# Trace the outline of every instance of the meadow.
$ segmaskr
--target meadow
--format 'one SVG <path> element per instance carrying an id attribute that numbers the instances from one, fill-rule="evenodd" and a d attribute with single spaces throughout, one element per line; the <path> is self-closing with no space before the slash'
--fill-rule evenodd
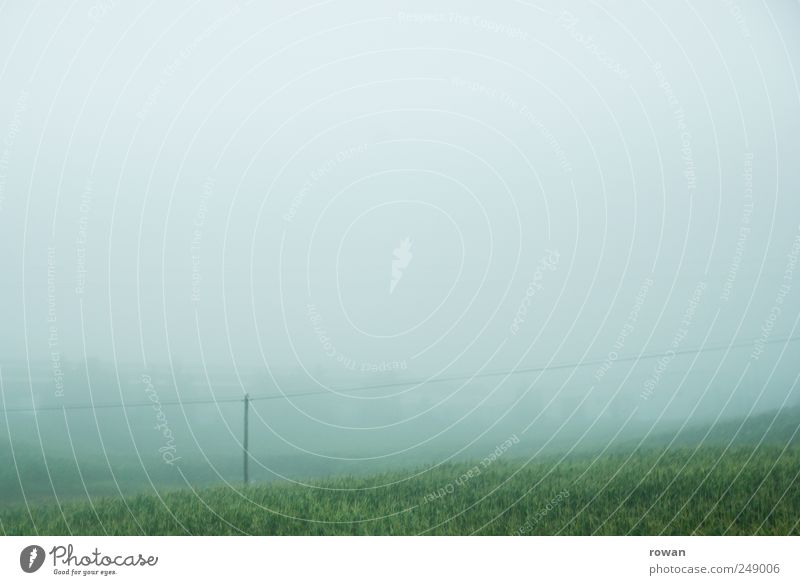
<path id="1" fill-rule="evenodd" d="M 433 456 L 365 472 L 360 465 L 333 467 L 306 465 L 300 458 L 259 453 L 259 459 L 292 472 L 285 480 L 255 467 L 250 485 L 241 484 L 241 458 L 221 457 L 216 476 L 199 460 L 187 459 L 179 469 L 163 465 L 148 466 L 146 476 L 136 460 L 123 452 L 108 454 L 108 464 L 103 457 L 70 457 L 67 451 L 50 450 L 45 461 L 33 446 L 0 444 L 0 534 L 15 535 L 185 535 L 325 535 L 444 534 L 687 535 L 800 535 L 800 406 L 743 418 L 721 420 L 716 424 L 666 425 L 655 433 L 632 432 L 613 441 L 564 441 L 543 452 L 541 439 L 493 441 L 456 460 Z"/>
<path id="2" fill-rule="evenodd" d="M 125 498 L 101 498 L 26 506 L 17 504 L 0 509 L 0 529 L 7 535 L 53 535 L 240 535 L 405 535 L 420 534 L 465 535 L 563 534 L 570 535 L 687 535 L 798 535 L 800 519 L 800 445 L 780 445 L 661 448 L 649 447 L 623 452 L 563 457 L 549 456 L 528 462 L 522 459 L 473 460 L 412 472 L 390 472 L 362 477 L 348 476 L 303 483 L 285 482 L 152 492 Z"/>

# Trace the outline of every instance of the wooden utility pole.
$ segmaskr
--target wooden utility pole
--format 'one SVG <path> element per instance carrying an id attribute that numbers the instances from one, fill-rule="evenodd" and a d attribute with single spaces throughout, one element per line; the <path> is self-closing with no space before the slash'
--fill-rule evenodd
<path id="1" fill-rule="evenodd" d="M 244 414 L 243 447 L 243 470 L 244 482 L 246 485 L 249 481 L 249 455 L 248 451 L 249 435 L 249 395 L 245 393 L 244 400 Z"/>

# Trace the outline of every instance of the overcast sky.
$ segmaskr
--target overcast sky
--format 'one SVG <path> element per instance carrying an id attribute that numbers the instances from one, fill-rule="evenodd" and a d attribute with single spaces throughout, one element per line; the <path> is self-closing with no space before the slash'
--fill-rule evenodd
<path id="1" fill-rule="evenodd" d="M 100 0 L 73 4 L 8 2 L 0 10 L 0 255 L 2 328 L 0 361 L 94 358 L 140 364 L 172 361 L 323 371 L 332 379 L 357 380 L 361 370 L 402 369 L 404 375 L 457 374 L 606 357 L 624 332 L 618 355 L 790 336 L 797 329 L 799 284 L 794 274 L 800 219 L 798 54 L 800 8 L 796 2 L 625 3 L 481 2 L 445 1 L 392 4 L 358 1 L 270 3 L 212 2 L 135 3 Z"/>

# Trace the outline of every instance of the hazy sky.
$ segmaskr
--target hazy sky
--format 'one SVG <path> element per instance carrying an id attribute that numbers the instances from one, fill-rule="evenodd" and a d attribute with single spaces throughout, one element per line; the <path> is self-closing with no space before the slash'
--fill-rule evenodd
<path id="1" fill-rule="evenodd" d="M 0 10 L 0 255 L 1 360 L 91 357 L 133 363 L 233 364 L 328 373 L 329 379 L 358 380 L 361 370 L 400 369 L 404 375 L 459 374 L 607 356 L 623 331 L 619 355 L 758 339 L 791 336 L 797 328 L 799 283 L 794 271 L 800 227 L 798 28 L 800 9 L 796 2 L 620 3 L 499 2 L 321 3 L 178 2 L 146 4 L 102 0 L 72 4 L 8 2 Z"/>

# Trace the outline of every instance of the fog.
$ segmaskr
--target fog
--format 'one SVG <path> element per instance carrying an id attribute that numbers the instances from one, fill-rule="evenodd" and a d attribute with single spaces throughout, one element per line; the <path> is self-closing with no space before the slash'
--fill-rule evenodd
<path id="1" fill-rule="evenodd" d="M 65 466 L 48 477 L 76 473 L 74 460 L 127 478 L 176 484 L 240 480 L 244 395 L 249 394 L 250 472 L 255 479 L 304 478 L 428 465 L 483 454 L 513 436 L 517 456 L 595 448 L 797 407 L 800 230 L 798 4 L 790 2 L 690 5 L 443 1 L 386 4 L 361 1 L 271 4 L 216 2 L 151 5 L 99 0 L 70 6 L 15 3 L 0 8 L 0 209 L 2 334 L 0 338 L 0 445 L 8 462 L 32 458 Z"/>

